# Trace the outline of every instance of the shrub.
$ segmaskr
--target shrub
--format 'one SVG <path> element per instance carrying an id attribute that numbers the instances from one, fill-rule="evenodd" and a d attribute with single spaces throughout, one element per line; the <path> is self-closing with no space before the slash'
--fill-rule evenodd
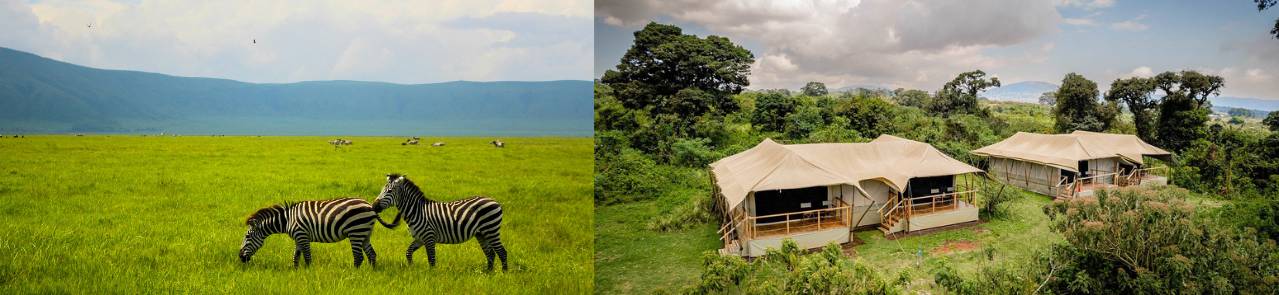
<path id="1" fill-rule="evenodd" d="M 1251 229 L 1239 232 L 1198 217 L 1194 207 L 1184 201 L 1185 189 L 1169 189 L 1149 191 L 1121 189 L 1110 191 L 1099 191 L 1096 198 L 1084 198 L 1051 204 L 1044 210 L 1053 221 L 1052 230 L 1062 233 L 1068 243 L 1054 246 L 1052 256 L 1062 263 L 1061 270 L 1047 286 L 1057 293 L 1103 292 L 1108 293 L 1162 293 L 1171 290 L 1193 294 L 1208 293 L 1273 294 L 1279 290 L 1279 249 L 1273 240 L 1259 239 Z"/>
<path id="2" fill-rule="evenodd" d="M 595 179 L 595 200 L 597 204 L 608 204 L 650 198 L 658 193 L 659 186 L 662 182 L 663 175 L 656 170 L 656 163 L 637 150 L 626 148 L 622 148 L 617 156 L 607 157 L 605 161 L 597 161 Z"/>
<path id="3" fill-rule="evenodd" d="M 708 147 L 709 140 L 701 138 L 685 139 L 680 138 L 675 140 L 671 147 L 672 154 L 671 163 L 677 165 L 689 167 L 704 167 L 708 164 L 722 157 L 722 155 Z"/>
<path id="4" fill-rule="evenodd" d="M 720 255 L 712 253 L 704 260 L 705 269 L 700 283 L 688 293 L 698 294 L 713 294 L 741 292 L 752 294 L 895 294 L 901 292 L 895 283 L 886 280 L 873 268 L 859 262 L 850 260 L 844 256 L 841 248 L 835 244 L 829 244 L 818 253 L 806 255 L 792 240 L 786 240 L 780 249 L 770 249 L 765 256 L 747 264 L 738 257 L 710 257 Z"/>

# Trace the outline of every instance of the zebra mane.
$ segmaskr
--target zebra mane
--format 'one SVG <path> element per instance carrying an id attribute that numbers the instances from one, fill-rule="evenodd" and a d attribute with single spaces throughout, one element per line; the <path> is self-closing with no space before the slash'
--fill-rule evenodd
<path id="1" fill-rule="evenodd" d="M 252 222 L 260 218 L 265 218 L 272 217 L 269 215 L 276 213 L 275 209 L 280 209 L 287 208 L 293 204 L 286 202 L 284 206 L 278 205 L 273 205 L 268 207 L 262 208 L 258 210 L 245 219 L 245 225 L 253 226 Z"/>
<path id="2" fill-rule="evenodd" d="M 423 199 L 428 202 L 433 202 L 433 200 L 426 198 L 425 194 L 421 190 L 415 183 L 405 176 L 403 185 L 410 193 L 414 193 L 419 196 Z M 399 174 L 391 174 L 397 176 Z"/>

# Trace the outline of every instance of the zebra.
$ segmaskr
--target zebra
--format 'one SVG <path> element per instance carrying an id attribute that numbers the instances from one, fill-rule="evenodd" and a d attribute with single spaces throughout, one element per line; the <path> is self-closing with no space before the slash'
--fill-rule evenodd
<path id="1" fill-rule="evenodd" d="M 494 140 L 490 142 L 493 145 L 498 148 L 504 148 L 504 142 L 503 142 L 499 140 Z"/>
<path id="2" fill-rule="evenodd" d="M 370 242 L 374 219 L 389 229 L 398 226 L 398 221 L 388 225 L 374 212 L 371 205 L 363 199 L 355 198 L 339 198 L 320 201 L 308 201 L 272 206 L 260 209 L 247 218 L 245 224 L 249 226 L 239 253 L 241 262 L 246 264 L 263 244 L 266 237 L 280 233 L 288 234 L 295 242 L 295 250 L 293 258 L 294 267 L 298 266 L 298 256 L 303 256 L 307 265 L 312 264 L 310 242 L 331 243 L 349 239 L 354 257 L 354 266 L 358 268 L 366 255 L 370 264 L 376 266 L 376 254 Z"/>
<path id="3" fill-rule="evenodd" d="M 429 262 L 432 267 L 436 265 L 435 244 L 461 244 L 475 237 L 487 258 L 487 271 L 493 271 L 494 256 L 500 258 L 503 271 L 507 270 L 507 252 L 501 242 L 499 233 L 502 219 L 502 209 L 499 203 L 487 197 L 475 196 L 466 199 L 447 202 L 437 202 L 426 198 L 418 186 L 403 175 L 395 174 L 387 174 L 387 182 L 379 196 L 374 202 L 373 210 L 380 213 L 384 209 L 394 206 L 399 209 L 393 223 L 398 224 L 402 216 L 408 225 L 414 240 L 406 251 L 407 262 L 411 264 L 414 251 L 425 246 Z"/>

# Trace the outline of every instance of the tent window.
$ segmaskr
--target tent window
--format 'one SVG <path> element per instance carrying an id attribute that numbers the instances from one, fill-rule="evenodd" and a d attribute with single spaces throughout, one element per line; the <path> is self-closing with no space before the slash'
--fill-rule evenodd
<path id="1" fill-rule="evenodd" d="M 755 192 L 756 216 L 761 216 L 829 208 L 829 202 L 828 187 L 822 186 L 805 188 L 795 189 L 761 191 Z M 757 221 L 760 223 L 768 223 L 785 221 L 785 217 L 773 217 L 771 218 L 762 218 Z M 793 216 L 792 220 L 796 219 L 797 216 Z"/>
<path id="2" fill-rule="evenodd" d="M 949 192 L 954 192 L 954 176 L 949 175 L 945 176 L 927 177 L 912 178 L 909 182 L 907 191 L 909 191 L 911 197 L 918 197 L 939 194 Z"/>

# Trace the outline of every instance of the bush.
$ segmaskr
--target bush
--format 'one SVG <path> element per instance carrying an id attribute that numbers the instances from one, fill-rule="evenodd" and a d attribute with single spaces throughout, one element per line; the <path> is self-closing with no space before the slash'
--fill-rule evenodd
<path id="1" fill-rule="evenodd" d="M 697 294 L 746 293 L 751 294 L 892 294 L 901 293 L 894 282 L 887 281 L 873 268 L 862 263 L 850 260 L 844 256 L 841 248 L 835 244 L 829 244 L 818 253 L 807 255 L 791 240 L 785 240 L 781 249 L 770 249 L 765 256 L 748 263 L 736 256 L 726 257 L 713 253 L 708 253 L 704 263 L 706 267 L 703 273 L 701 282 L 688 293 Z"/>
<path id="2" fill-rule="evenodd" d="M 698 225 L 704 224 L 714 220 L 715 216 L 712 209 L 713 199 L 708 195 L 694 196 L 684 203 L 678 206 L 669 212 L 650 220 L 646 226 L 650 230 L 665 232 L 688 229 Z"/>
<path id="3" fill-rule="evenodd" d="M 690 167 L 696 167 L 701 168 L 712 162 L 722 157 L 722 155 L 708 147 L 709 140 L 700 138 L 686 139 L 675 139 L 671 147 L 672 154 L 671 159 L 672 164 Z"/>
<path id="4" fill-rule="evenodd" d="M 596 169 L 595 184 L 595 198 L 596 204 L 610 204 L 650 198 L 659 193 L 659 186 L 662 182 L 663 175 L 656 170 L 657 164 L 641 152 L 630 148 L 621 148 L 619 155 L 606 157 L 604 161 L 597 161 L 595 165 Z"/>
<path id="5" fill-rule="evenodd" d="M 1191 294 L 1216 293 L 1273 294 L 1279 290 L 1279 249 L 1273 240 L 1259 239 L 1254 231 L 1239 232 L 1198 217 L 1194 207 L 1184 201 L 1185 189 L 1169 189 L 1151 191 L 1122 189 L 1109 191 L 1099 191 L 1096 198 L 1083 198 L 1053 204 L 1044 209 L 1052 221 L 1052 229 L 1062 234 L 1068 243 L 1052 247 L 1054 260 L 1062 262 L 1061 270 L 1047 285 L 1056 293 L 1100 292 L 1105 293 L 1162 293 L 1172 290 Z"/>

